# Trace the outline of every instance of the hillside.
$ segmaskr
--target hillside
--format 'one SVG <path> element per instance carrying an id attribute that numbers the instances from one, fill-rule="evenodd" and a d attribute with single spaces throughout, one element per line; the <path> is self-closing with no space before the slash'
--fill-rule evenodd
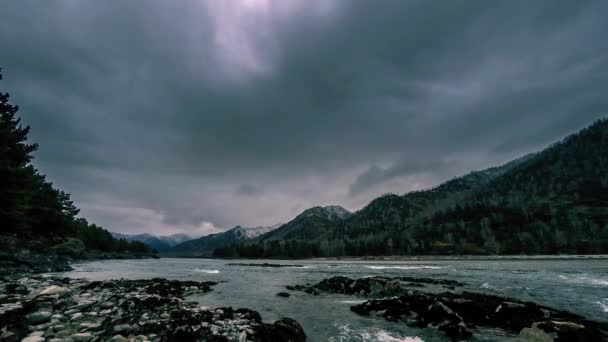
<path id="1" fill-rule="evenodd" d="M 339 206 L 327 206 L 323 207 L 317 206 L 304 211 L 291 221 L 268 233 L 260 236 L 256 241 L 291 240 L 308 240 L 317 238 L 325 234 L 339 222 L 349 217 L 352 213 L 345 209 Z"/>
<path id="2" fill-rule="evenodd" d="M 500 254 L 523 253 L 574 253 L 583 254 L 608 252 L 608 120 L 600 120 L 591 126 L 565 139 L 493 180 L 461 202 L 423 218 L 411 225 L 415 238 L 426 240 L 428 245 L 418 246 L 420 251 L 433 251 L 438 249 L 428 243 L 443 244 L 445 248 L 457 251 L 471 247 L 479 248 L 479 252 L 488 252 Z"/>
<path id="3" fill-rule="evenodd" d="M 129 241 L 136 241 L 141 242 L 147 245 L 151 248 L 161 253 L 167 251 L 176 245 L 194 239 L 190 236 L 185 234 L 175 234 L 167 236 L 157 236 L 150 234 L 128 234 L 116 233 L 112 232 L 112 235 L 116 238 L 123 238 Z"/>
<path id="4" fill-rule="evenodd" d="M 211 256 L 213 252 L 216 248 L 221 248 L 236 243 L 256 238 L 260 235 L 272 231 L 277 226 L 248 228 L 239 226 L 235 226 L 235 227 L 224 232 L 205 236 L 178 244 L 162 252 L 168 256 Z"/>
<path id="5" fill-rule="evenodd" d="M 236 245 L 216 251 L 216 256 L 272 257 L 279 256 L 317 256 L 411 254 L 513 254 L 608 253 L 608 120 L 600 120 L 589 127 L 538 153 L 528 155 L 501 166 L 471 173 L 451 180 L 431 189 L 408 193 L 402 196 L 388 194 L 377 198 L 356 213 L 332 220 L 323 220 L 322 215 L 304 223 L 306 211 L 291 222 L 253 242 Z"/>

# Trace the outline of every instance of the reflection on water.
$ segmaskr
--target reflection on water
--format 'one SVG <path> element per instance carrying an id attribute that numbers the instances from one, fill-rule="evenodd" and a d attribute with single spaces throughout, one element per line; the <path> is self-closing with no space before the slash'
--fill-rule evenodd
<path id="1" fill-rule="evenodd" d="M 350 312 L 350 306 L 362 302 L 361 298 L 349 296 L 324 294 L 316 296 L 295 292 L 288 298 L 279 298 L 275 294 L 285 290 L 285 285 L 314 283 L 334 275 L 342 275 L 354 278 L 376 275 L 426 277 L 455 280 L 465 283 L 468 290 L 497 294 L 532 301 L 577 313 L 596 320 L 608 321 L 608 262 L 604 260 L 549 260 L 427 261 L 389 262 L 312 260 L 302 261 L 243 261 L 246 263 L 257 262 L 296 264 L 304 267 L 269 268 L 225 265 L 236 261 L 204 259 L 160 259 L 156 260 L 112 260 L 77 264 L 74 271 L 66 273 L 71 277 L 79 277 L 97 280 L 120 278 L 134 279 L 160 277 L 183 280 L 206 280 L 225 281 L 214 287 L 214 291 L 192 299 L 199 301 L 203 305 L 213 307 L 226 306 L 251 308 L 259 312 L 265 320 L 274 320 L 284 316 L 294 318 L 302 324 L 311 341 L 404 341 L 413 342 L 446 340 L 431 329 L 414 329 L 401 324 L 388 322 L 382 319 L 361 317 Z M 480 339 L 497 340 L 497 336 L 485 336 L 481 334 Z"/>

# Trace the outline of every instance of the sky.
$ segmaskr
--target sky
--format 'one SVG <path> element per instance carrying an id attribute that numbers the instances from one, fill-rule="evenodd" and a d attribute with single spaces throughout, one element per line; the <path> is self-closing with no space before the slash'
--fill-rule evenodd
<path id="1" fill-rule="evenodd" d="M 450 178 L 500 164 L 544 147 L 608 114 L 608 38 L 608 1 L 514 1 L 315 0 L 53 1 L 20 0 L 4 3 L 0 17 L 0 63 L 4 78 L 0 86 L 20 108 L 19 115 L 32 127 L 30 139 L 40 144 L 34 163 L 57 187 L 71 193 L 83 216 L 113 232 L 206 235 L 239 225 L 251 227 L 287 222 L 307 207 L 338 204 L 354 212 L 379 195 L 428 188 Z"/>

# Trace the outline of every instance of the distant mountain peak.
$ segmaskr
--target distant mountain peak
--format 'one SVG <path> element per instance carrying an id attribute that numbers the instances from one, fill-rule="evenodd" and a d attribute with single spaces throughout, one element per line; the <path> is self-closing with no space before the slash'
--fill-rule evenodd
<path id="1" fill-rule="evenodd" d="M 295 218 L 302 218 L 310 216 L 321 216 L 326 217 L 332 219 L 343 219 L 351 215 L 352 213 L 344 208 L 340 206 L 336 205 L 332 205 L 328 206 L 316 206 L 305 210 L 299 215 Z"/>

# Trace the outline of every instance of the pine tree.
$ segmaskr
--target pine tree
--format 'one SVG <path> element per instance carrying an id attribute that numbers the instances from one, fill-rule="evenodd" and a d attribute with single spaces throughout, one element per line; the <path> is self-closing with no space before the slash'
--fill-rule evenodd
<path id="1" fill-rule="evenodd" d="M 34 173 L 33 167 L 29 164 L 33 158 L 32 154 L 37 148 L 37 144 L 28 144 L 27 137 L 30 127 L 21 125 L 21 119 L 15 116 L 19 108 L 9 103 L 9 93 L 0 93 L 0 220 L 4 231 L 15 232 L 27 228 L 24 216 L 30 196 L 29 184 Z M 0 70 L 0 80 L 3 78 Z"/>

